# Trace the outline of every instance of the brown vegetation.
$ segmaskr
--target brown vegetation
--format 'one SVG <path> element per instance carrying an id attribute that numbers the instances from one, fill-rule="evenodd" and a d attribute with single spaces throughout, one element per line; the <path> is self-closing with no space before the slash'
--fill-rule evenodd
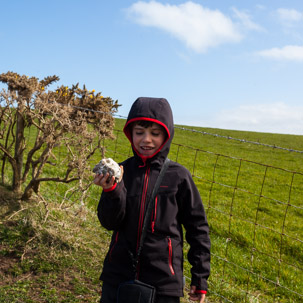
<path id="1" fill-rule="evenodd" d="M 49 87 L 60 79 L 56 76 L 47 77 L 40 81 L 34 77 L 21 76 L 16 73 L 8 72 L 0 75 L 0 82 L 7 84 L 7 90 L 0 91 L 0 153 L 2 164 L 1 171 L 2 183 L 4 183 L 7 162 L 12 167 L 11 185 L 14 192 L 22 192 L 22 199 L 26 200 L 30 198 L 34 190 L 37 194 L 41 182 L 49 181 L 67 183 L 78 180 L 80 188 L 84 192 L 87 187 L 83 184 L 84 176 L 91 170 L 87 162 L 97 150 L 102 150 L 102 143 L 105 138 L 112 137 L 112 131 L 114 124 L 113 114 L 117 111 L 118 103 L 109 97 L 104 97 L 99 93 L 87 90 L 85 86 L 81 90 L 77 84 L 70 87 L 62 86 L 52 91 Z M 61 168 L 64 167 L 65 172 L 60 175 L 43 175 L 46 164 L 57 165 Z M 53 150 L 64 145 L 65 153 L 64 159 L 57 159 Z M 35 134 L 34 142 L 26 142 L 25 137 L 26 130 L 30 128 Z"/>

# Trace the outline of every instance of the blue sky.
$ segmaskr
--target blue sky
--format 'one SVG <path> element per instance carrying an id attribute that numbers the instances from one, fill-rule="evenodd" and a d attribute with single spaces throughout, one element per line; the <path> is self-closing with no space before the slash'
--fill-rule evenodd
<path id="1" fill-rule="evenodd" d="M 303 134 L 303 0 L 234 1 L 222 0 L 171 1 L 89 0 L 54 0 L 50 1 L 32 0 L 0 1 L 0 39 L 0 72 L 12 71 L 41 79 L 54 73 L 61 78 L 58 85 L 85 84 L 88 89 L 99 91 L 105 96 L 109 96 L 120 103 L 119 115 L 126 116 L 134 100 L 139 96 L 166 97 L 173 109 L 176 124 L 231 129 L 294 134 Z"/>

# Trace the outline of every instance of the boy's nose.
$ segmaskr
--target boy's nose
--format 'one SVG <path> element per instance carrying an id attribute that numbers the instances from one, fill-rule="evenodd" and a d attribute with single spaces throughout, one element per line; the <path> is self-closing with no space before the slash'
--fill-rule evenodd
<path id="1" fill-rule="evenodd" d="M 146 142 L 150 142 L 151 140 L 151 136 L 149 134 L 145 134 L 143 138 L 143 141 Z"/>

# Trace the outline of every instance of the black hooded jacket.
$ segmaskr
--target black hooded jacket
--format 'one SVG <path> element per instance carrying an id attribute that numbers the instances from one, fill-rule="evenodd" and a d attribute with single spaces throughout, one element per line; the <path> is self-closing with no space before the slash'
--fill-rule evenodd
<path id="1" fill-rule="evenodd" d="M 105 259 L 101 279 L 102 280 L 113 285 L 136 278 L 143 282 L 154 285 L 159 295 L 183 296 L 183 225 L 186 231 L 186 239 L 190 246 L 188 257 L 191 267 L 192 280 L 190 284 L 196 286 L 198 290 L 207 290 L 207 281 L 210 271 L 210 248 L 209 229 L 205 213 L 199 193 L 188 170 L 178 163 L 171 161 L 165 174 L 157 195 L 154 208 L 138 265 L 135 272 L 130 252 L 135 256 L 140 238 L 145 209 L 162 165 L 169 152 L 170 146 L 174 133 L 173 117 L 170 106 L 166 99 L 154 98 L 139 98 L 134 102 L 123 131 L 132 144 L 131 128 L 131 123 L 140 120 L 152 121 L 163 126 L 167 133 L 166 140 L 155 154 L 147 158 L 140 155 L 133 145 L 134 156 L 121 163 L 124 168 L 123 180 L 111 189 L 103 191 L 98 207 L 98 216 L 101 223 L 106 229 L 114 231 L 108 253 Z"/>

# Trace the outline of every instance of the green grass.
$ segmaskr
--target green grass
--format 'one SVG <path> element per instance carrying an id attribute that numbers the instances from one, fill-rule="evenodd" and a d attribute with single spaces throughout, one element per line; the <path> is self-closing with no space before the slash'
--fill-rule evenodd
<path id="1" fill-rule="evenodd" d="M 303 298 L 303 221 L 303 154 L 183 130 L 176 128 L 175 135 L 169 156 L 172 160 L 177 161 L 189 169 L 200 192 L 207 214 L 211 230 L 212 250 L 212 271 L 209 281 L 208 302 L 300 302 Z M 79 194 L 68 192 L 72 184 L 65 185 L 52 183 L 45 183 L 40 187 L 45 201 L 39 200 L 33 201 L 28 210 L 20 211 L 20 204 L 7 203 L 2 207 L 0 232 L 1 242 L 0 260 L 6 260 L 9 265 L 0 281 L 0 302 L 98 302 L 100 287 L 98 279 L 110 235 L 100 227 L 96 219 L 95 212 L 101 189 L 93 185 L 88 190 L 84 206 L 79 203 Z M 303 136 L 258 133 L 199 128 L 194 129 L 236 138 L 298 150 L 303 150 Z M 133 154 L 129 143 L 121 131 L 126 120 L 116 119 L 116 140 L 105 142 L 106 156 L 121 161 Z M 48 165 L 44 175 L 56 174 L 60 168 Z M 65 150 L 61 148 L 54 152 L 58 160 L 64 157 Z M 97 154 L 91 161 L 91 168 L 100 160 L 102 154 Z M 185 263 L 185 276 L 190 278 L 190 267 L 188 263 Z M 28 141 L 32 139 L 33 132 L 27 134 Z M 20 212 L 8 220 L 16 210 Z M 5 195 L 9 196 L 9 192 L 5 190 Z M 185 245 L 185 252 L 189 248 Z"/>
<path id="2" fill-rule="evenodd" d="M 270 147 L 261 144 L 273 145 L 294 150 L 303 151 L 303 136 L 257 133 L 185 127 L 206 132 L 261 143 L 258 145 L 184 130 L 177 128 L 169 157 L 185 166 L 191 171 L 204 203 L 210 224 L 212 245 L 212 273 L 209 280 L 210 284 L 209 299 L 213 302 L 223 302 L 229 300 L 236 302 L 297 302 L 303 299 L 302 289 L 303 285 L 302 265 L 303 249 L 303 219 L 303 154 Z M 130 154 L 129 145 L 122 133 L 118 132 L 117 140 L 107 145 L 107 155 L 120 162 Z M 187 263 L 185 269 L 186 276 L 190 278 L 190 269 Z M 117 129 L 122 129 L 123 121 L 118 121 Z"/>

